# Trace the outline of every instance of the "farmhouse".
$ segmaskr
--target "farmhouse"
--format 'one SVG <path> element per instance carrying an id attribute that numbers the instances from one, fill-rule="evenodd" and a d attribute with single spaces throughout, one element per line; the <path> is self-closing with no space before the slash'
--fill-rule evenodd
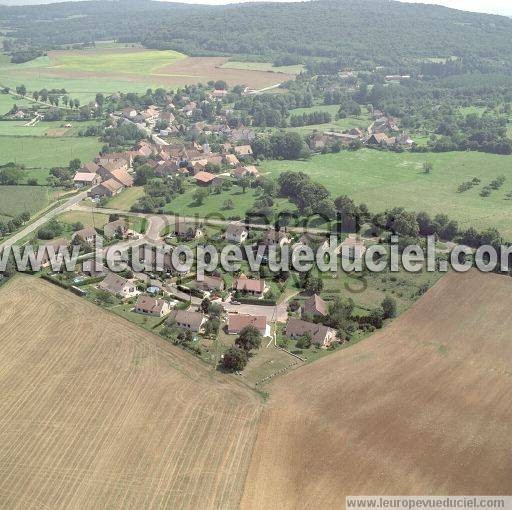
<path id="1" fill-rule="evenodd" d="M 241 146 L 236 146 L 234 147 L 234 151 L 236 155 L 241 157 L 248 156 L 252 155 L 253 153 L 252 149 L 250 145 L 239 145 Z"/>
<path id="2" fill-rule="evenodd" d="M 113 273 L 109 273 L 103 281 L 99 284 L 99 288 L 116 296 L 123 298 L 127 298 L 134 297 L 138 292 L 135 284 Z"/>
<path id="3" fill-rule="evenodd" d="M 341 254 L 342 258 L 353 260 L 362 258 L 367 248 L 361 238 L 356 235 L 351 234 L 342 242 L 338 249 Z"/>
<path id="4" fill-rule="evenodd" d="M 246 241 L 248 236 L 248 232 L 247 228 L 243 224 L 236 222 L 231 222 L 228 226 L 225 232 L 225 238 L 227 242 L 240 244 Z"/>
<path id="5" fill-rule="evenodd" d="M 213 276 L 204 276 L 202 281 L 195 280 L 194 284 L 195 288 L 205 291 L 223 291 L 225 287 L 225 284 L 223 279 L 219 277 Z"/>
<path id="6" fill-rule="evenodd" d="M 195 176 L 195 180 L 197 185 L 200 186 L 208 186 L 212 184 L 216 181 L 217 177 L 215 175 L 205 171 L 199 171 Z"/>
<path id="7" fill-rule="evenodd" d="M 328 316 L 328 307 L 326 302 L 317 294 L 313 294 L 312 296 L 305 301 L 302 308 L 302 312 L 303 316 L 313 316 L 311 317 L 320 316 Z"/>
<path id="8" fill-rule="evenodd" d="M 123 217 L 119 219 L 106 224 L 103 229 L 104 236 L 108 239 L 112 239 L 117 236 L 121 238 L 125 238 L 127 231 L 127 226 L 126 221 Z"/>
<path id="9" fill-rule="evenodd" d="M 94 228 L 90 226 L 88 226 L 74 233 L 73 238 L 73 239 L 77 239 L 82 242 L 91 243 L 93 243 L 98 235 L 98 234 Z"/>
<path id="10" fill-rule="evenodd" d="M 120 193 L 125 187 L 118 181 L 114 179 L 108 179 L 91 189 L 88 195 L 95 199 L 103 197 L 112 197 Z"/>
<path id="11" fill-rule="evenodd" d="M 135 312 L 141 314 L 162 317 L 166 315 L 170 312 L 170 308 L 168 302 L 162 299 L 156 299 L 152 297 L 145 295 L 140 295 L 138 299 L 134 309 Z"/>
<path id="12" fill-rule="evenodd" d="M 232 174 L 237 177 L 242 177 L 246 175 L 251 175 L 257 178 L 260 174 L 257 168 L 253 165 L 249 165 L 247 166 L 239 166 L 235 168 L 232 170 Z"/>
<path id="13" fill-rule="evenodd" d="M 262 336 L 267 337 L 271 335 L 270 327 L 265 316 L 255 316 L 247 314 L 228 314 L 228 334 L 239 334 L 241 330 L 248 326 L 253 326 L 260 332 Z"/>
<path id="14" fill-rule="evenodd" d="M 285 336 L 291 339 L 297 339 L 302 337 L 307 334 L 310 335 L 312 343 L 323 348 L 329 347 L 336 339 L 336 331 L 333 329 L 321 324 L 316 324 L 292 317 L 288 321 L 285 332 Z"/>
<path id="15" fill-rule="evenodd" d="M 195 333 L 198 333 L 202 331 L 203 326 L 206 321 L 206 316 L 199 312 L 188 311 L 182 310 L 174 310 L 166 321 L 166 325 L 176 325 L 182 328 L 187 329 Z"/>
<path id="16" fill-rule="evenodd" d="M 224 162 L 228 165 L 233 167 L 238 165 L 239 163 L 239 161 L 236 155 L 230 154 L 228 154 L 224 156 Z"/>
<path id="17" fill-rule="evenodd" d="M 45 267 L 49 266 L 52 262 L 56 262 L 62 260 L 62 256 L 57 255 L 59 251 L 69 248 L 70 244 L 68 240 L 64 239 L 56 239 L 49 241 L 45 242 L 46 248 L 42 259 L 41 260 L 41 267 Z M 48 250 L 53 250 L 54 253 L 50 254 Z"/>
<path id="18" fill-rule="evenodd" d="M 94 173 L 87 173 L 77 172 L 74 177 L 73 181 L 76 188 L 87 187 L 97 185 L 101 180 L 100 176 Z"/>
<path id="19" fill-rule="evenodd" d="M 242 274 L 235 282 L 235 290 L 238 292 L 246 293 L 259 298 L 263 297 L 266 290 L 266 285 L 264 280 L 258 279 L 249 279 L 246 275 Z"/>
<path id="20" fill-rule="evenodd" d="M 79 170 L 79 172 L 86 173 L 97 173 L 99 169 L 99 165 L 96 163 L 91 161 L 84 164 L 82 166 Z"/>
<path id="21" fill-rule="evenodd" d="M 287 244 L 291 243 L 291 238 L 287 233 L 282 231 L 278 231 L 274 229 L 269 229 L 265 234 L 262 239 L 261 244 L 268 246 L 283 246 Z"/>
<path id="22" fill-rule="evenodd" d="M 200 237 L 204 234 L 201 229 L 192 223 L 188 223 L 183 221 L 176 217 L 173 233 L 176 236 L 181 238 L 192 239 Z"/>

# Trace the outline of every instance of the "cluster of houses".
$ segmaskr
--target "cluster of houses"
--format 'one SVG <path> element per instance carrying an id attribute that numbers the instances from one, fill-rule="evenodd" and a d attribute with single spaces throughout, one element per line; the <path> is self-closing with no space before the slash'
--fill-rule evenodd
<path id="1" fill-rule="evenodd" d="M 315 132 L 310 136 L 308 141 L 310 149 L 314 151 L 322 151 L 335 141 L 347 145 L 353 142 L 359 142 L 366 145 L 371 146 L 389 147 L 393 146 L 412 147 L 415 143 L 406 132 L 400 130 L 396 119 L 383 113 L 382 111 L 375 109 L 372 114 L 373 120 L 366 132 L 359 128 L 354 128 L 340 133 L 335 131 Z"/>

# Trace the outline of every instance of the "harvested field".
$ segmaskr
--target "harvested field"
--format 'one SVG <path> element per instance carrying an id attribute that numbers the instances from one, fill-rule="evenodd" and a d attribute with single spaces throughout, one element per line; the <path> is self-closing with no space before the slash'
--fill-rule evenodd
<path id="1" fill-rule="evenodd" d="M 265 88 L 296 77 L 294 73 L 252 69 L 235 69 L 222 67 L 227 61 L 227 57 L 188 57 L 175 51 L 161 51 L 136 48 L 98 48 L 84 51 L 70 50 L 49 51 L 48 56 L 40 57 L 27 64 L 6 64 L 0 67 L 0 82 L 13 87 L 23 81 L 29 91 L 44 88 L 65 88 L 72 97 L 79 98 L 83 103 L 94 98 L 97 92 L 108 94 L 118 91 L 129 92 L 143 92 L 149 88 L 164 87 L 168 89 L 175 89 L 188 84 L 205 83 L 212 80 L 224 80 L 231 86 L 243 84 L 255 89 Z"/>
<path id="2" fill-rule="evenodd" d="M 478 273 L 463 274 L 448 274 L 407 312 L 389 326 L 366 341 L 290 373 L 269 385 L 270 401 L 263 415 L 242 501 L 243 509 L 298 508 L 343 508 L 345 495 L 384 494 L 432 494 L 497 495 L 510 493 L 512 476 L 510 397 L 512 386 L 512 335 L 512 278 Z"/>
<path id="3" fill-rule="evenodd" d="M 0 507 L 12 508 L 238 508 L 251 453 L 260 410 L 260 401 L 256 394 L 228 378 L 210 371 L 193 357 L 122 319 L 41 280 L 19 276 L 0 290 L 0 298 L 0 455 Z"/>

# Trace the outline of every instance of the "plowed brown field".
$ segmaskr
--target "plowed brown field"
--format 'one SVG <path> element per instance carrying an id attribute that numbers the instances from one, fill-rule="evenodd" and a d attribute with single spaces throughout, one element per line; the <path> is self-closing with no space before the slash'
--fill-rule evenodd
<path id="1" fill-rule="evenodd" d="M 256 394 L 224 377 L 211 372 L 191 356 L 132 325 L 71 294 L 35 278 L 19 277 L 0 290 L 0 507 L 25 509 L 90 508 L 238 508 L 254 440 L 261 406 Z"/>
<path id="2" fill-rule="evenodd" d="M 263 413 L 242 502 L 243 509 L 343 508 L 345 495 L 382 494 L 478 494 L 510 494 L 512 490 L 512 399 L 512 278 L 472 272 L 464 275 L 452 274 L 446 276 L 404 315 L 368 340 L 277 379 L 269 388 L 271 395 L 269 404 Z"/>

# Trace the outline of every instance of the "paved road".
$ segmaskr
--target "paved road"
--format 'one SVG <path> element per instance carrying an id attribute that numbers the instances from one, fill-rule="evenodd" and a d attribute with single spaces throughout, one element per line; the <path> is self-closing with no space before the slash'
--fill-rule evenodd
<path id="1" fill-rule="evenodd" d="M 59 206 L 52 209 L 45 213 L 40 217 L 28 225 L 22 230 L 0 244 L 0 252 L 5 248 L 9 248 L 17 242 L 36 230 L 51 219 L 56 216 L 74 207 L 78 203 L 87 197 L 87 192 L 84 192 L 72 197 Z"/>
<path id="2" fill-rule="evenodd" d="M 155 229 L 162 227 L 159 232 L 160 233 L 166 225 L 174 225 L 177 218 L 185 222 L 195 223 L 197 222 L 215 226 L 225 226 L 233 222 L 230 220 L 224 220 L 212 218 L 208 218 L 190 217 L 178 215 L 162 215 L 143 213 L 137 213 L 105 208 L 96 208 L 97 213 L 110 214 L 119 214 L 136 217 L 143 217 L 154 222 L 153 227 Z M 309 227 L 291 227 L 286 227 L 286 232 L 297 233 L 328 234 L 329 230 Z M 256 224 L 250 223 L 246 225 L 253 229 L 266 230 L 271 227 L 270 225 Z M 73 208 L 76 210 L 90 212 L 90 208 L 78 205 Z M 154 238 L 157 234 L 154 230 L 150 232 L 150 228 L 145 236 L 150 236 Z"/>

